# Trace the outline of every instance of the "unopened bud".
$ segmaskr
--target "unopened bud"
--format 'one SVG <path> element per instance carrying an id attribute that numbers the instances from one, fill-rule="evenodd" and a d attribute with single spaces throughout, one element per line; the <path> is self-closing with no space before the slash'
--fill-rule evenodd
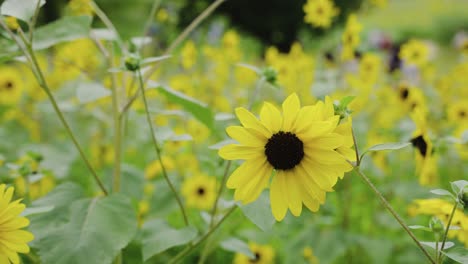
<path id="1" fill-rule="evenodd" d="M 140 58 L 138 55 L 134 54 L 130 54 L 125 60 L 125 66 L 127 70 L 132 71 L 136 71 L 140 69 Z"/>

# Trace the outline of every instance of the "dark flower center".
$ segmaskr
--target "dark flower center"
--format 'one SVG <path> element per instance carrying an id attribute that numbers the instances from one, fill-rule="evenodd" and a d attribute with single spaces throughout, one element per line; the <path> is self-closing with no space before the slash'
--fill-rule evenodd
<path id="1" fill-rule="evenodd" d="M 410 141 L 414 147 L 418 149 L 421 155 L 425 157 L 427 153 L 427 144 L 422 135 L 420 135 L 410 140 Z"/>
<path id="2" fill-rule="evenodd" d="M 270 138 L 265 146 L 265 154 L 269 163 L 277 170 L 288 170 L 293 168 L 300 163 L 304 156 L 304 150 L 303 143 L 294 133 L 288 132 L 279 131 Z"/>
<path id="3" fill-rule="evenodd" d="M 462 118 L 466 117 L 467 113 L 463 110 L 462 109 L 459 113 L 459 116 Z"/>
<path id="4" fill-rule="evenodd" d="M 197 190 L 197 194 L 200 196 L 203 196 L 205 193 L 205 189 L 203 187 L 199 187 Z"/>
<path id="5" fill-rule="evenodd" d="M 251 261 L 248 262 L 252 263 L 256 263 L 260 261 L 261 259 L 261 254 L 258 252 L 254 252 L 255 258 L 249 260 Z"/>
<path id="6" fill-rule="evenodd" d="M 409 95 L 409 91 L 408 88 L 404 87 L 400 89 L 400 97 L 402 100 L 406 100 L 407 99 Z"/>

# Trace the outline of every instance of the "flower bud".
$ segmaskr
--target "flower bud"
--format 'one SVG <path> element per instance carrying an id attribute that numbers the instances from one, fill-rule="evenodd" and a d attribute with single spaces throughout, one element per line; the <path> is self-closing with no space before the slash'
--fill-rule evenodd
<path id="1" fill-rule="evenodd" d="M 140 69 L 140 58 L 138 55 L 134 54 L 130 54 L 125 60 L 125 68 L 130 71 L 136 71 Z"/>
<path id="2" fill-rule="evenodd" d="M 277 73 L 276 69 L 275 69 L 271 67 L 266 67 L 268 68 L 263 69 L 262 73 L 262 77 L 269 83 L 274 86 L 277 86 Z"/>
<path id="3" fill-rule="evenodd" d="M 444 225 L 440 219 L 436 217 L 432 217 L 429 223 L 429 226 L 430 228 L 436 235 L 439 234 L 443 233 L 444 229 Z"/>

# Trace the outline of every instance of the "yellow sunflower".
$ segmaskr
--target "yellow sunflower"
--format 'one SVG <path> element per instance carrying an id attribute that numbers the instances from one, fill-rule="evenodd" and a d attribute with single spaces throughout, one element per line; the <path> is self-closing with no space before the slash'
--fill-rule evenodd
<path id="1" fill-rule="evenodd" d="M 329 0 L 308 0 L 306 4 L 303 7 L 304 12 L 306 13 L 304 20 L 315 27 L 326 28 L 330 27 L 333 19 L 337 14 L 338 16 L 339 10 L 335 6 L 333 1 Z"/>
<path id="2" fill-rule="evenodd" d="M 183 182 L 182 189 L 182 194 L 186 200 L 187 206 L 193 208 L 205 210 L 211 209 L 216 199 L 217 189 L 217 183 L 215 178 L 202 174 L 198 174 L 198 175 L 188 178 Z"/>
<path id="3" fill-rule="evenodd" d="M 453 122 L 455 124 L 459 124 L 457 125 L 464 124 L 468 124 L 468 99 L 462 99 L 462 100 L 455 102 L 450 103 L 447 110 L 447 114 L 449 121 Z"/>
<path id="4" fill-rule="evenodd" d="M 25 209 L 25 205 L 20 203 L 20 199 L 12 202 L 11 200 L 13 196 L 14 188 L 12 187 L 6 188 L 6 184 L 1 184 L 0 187 L 0 263 L 12 263 L 16 264 L 21 262 L 20 261 L 18 253 L 29 253 L 29 246 L 26 244 L 34 239 L 33 235 L 29 232 L 21 229 L 29 225 L 29 221 L 27 218 L 18 216 Z"/>
<path id="5" fill-rule="evenodd" d="M 234 264 L 250 264 L 254 263 L 259 264 L 270 264 L 274 263 L 275 253 L 272 247 L 268 245 L 261 245 L 254 243 L 249 243 L 249 247 L 255 257 L 254 259 L 250 258 L 247 256 L 243 254 L 239 253 L 236 254 L 233 261 Z"/>
<path id="6" fill-rule="evenodd" d="M 400 50 L 399 56 L 404 62 L 410 65 L 415 65 L 420 67 L 425 65 L 428 62 L 429 58 L 429 48 L 427 44 L 426 44 L 422 41 L 414 39 L 413 39 L 401 46 L 401 52 Z"/>
<path id="7" fill-rule="evenodd" d="M 353 168 L 347 161 L 355 158 L 352 148 L 353 144 L 350 121 L 339 125 L 340 117 L 334 113 L 334 106 L 328 96 L 324 102 L 320 101 L 313 105 L 301 107 L 298 96 L 294 93 L 285 100 L 282 105 L 283 115 L 274 105 L 265 102 L 260 112 L 260 120 L 244 108 L 237 108 L 235 112 L 243 126 L 231 126 L 226 129 L 228 135 L 241 144 L 228 144 L 219 150 L 219 155 L 225 159 L 230 160 L 242 159 L 246 161 L 232 173 L 227 182 L 227 187 L 235 190 L 234 198 L 248 204 L 257 199 L 263 189 L 269 185 L 271 177 L 274 173 L 270 188 L 270 196 L 272 212 L 276 220 L 281 221 L 285 216 L 289 208 L 293 215 L 297 216 L 301 214 L 303 204 L 312 211 L 317 211 L 319 207 L 325 200 L 325 193 L 333 190 L 338 178 L 342 178 L 345 172 L 349 171 Z"/>
<path id="8" fill-rule="evenodd" d="M 23 93 L 24 87 L 24 83 L 20 73 L 16 68 L 9 66 L 0 67 L 0 105 L 13 105 L 17 104 L 20 100 Z"/>

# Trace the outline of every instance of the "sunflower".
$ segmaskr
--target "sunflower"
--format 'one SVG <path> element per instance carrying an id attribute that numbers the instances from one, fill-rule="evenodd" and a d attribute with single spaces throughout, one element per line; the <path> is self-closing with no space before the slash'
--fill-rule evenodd
<path id="1" fill-rule="evenodd" d="M 455 124 L 459 124 L 457 125 L 464 124 L 468 124 L 468 100 L 466 99 L 462 99 L 462 100 L 455 102 L 450 103 L 447 110 L 447 114 L 449 121 L 453 122 Z"/>
<path id="2" fill-rule="evenodd" d="M 182 194 L 187 202 L 187 206 L 192 208 L 196 208 L 204 210 L 208 210 L 213 206 L 216 199 L 216 189 L 217 183 L 215 178 L 202 174 L 197 175 L 186 179 L 182 186 Z"/>
<path id="3" fill-rule="evenodd" d="M 422 41 L 414 39 L 413 39 L 403 45 L 399 54 L 400 59 L 404 60 L 407 64 L 411 65 L 415 65 L 420 67 L 425 65 L 428 62 L 429 58 L 429 47 Z"/>
<path id="4" fill-rule="evenodd" d="M 244 108 L 237 108 L 235 112 L 243 126 L 231 126 L 226 129 L 228 135 L 240 143 L 226 145 L 219 150 L 219 155 L 225 159 L 230 160 L 242 159 L 246 161 L 232 173 L 227 182 L 227 187 L 235 190 L 234 198 L 246 204 L 256 200 L 264 188 L 268 186 L 272 175 L 274 174 L 270 188 L 271 209 L 276 220 L 281 221 L 285 216 L 289 208 L 293 215 L 297 216 L 301 214 L 303 204 L 312 211 L 317 211 L 319 207 L 325 200 L 325 193 L 331 191 L 338 178 L 342 178 L 345 172 L 349 171 L 353 168 L 346 160 L 354 160 L 353 144 L 350 121 L 339 125 L 340 117 L 334 113 L 334 106 L 328 96 L 324 102 L 320 101 L 314 105 L 306 106 L 301 108 L 298 96 L 294 92 L 282 104 L 283 115 L 274 105 L 265 102 L 260 112 L 260 120 Z"/>
<path id="5" fill-rule="evenodd" d="M 0 105 L 13 105 L 17 104 L 20 100 L 23 93 L 24 88 L 24 84 L 20 72 L 16 68 L 9 66 L 0 67 Z"/>
<path id="6" fill-rule="evenodd" d="M 26 244 L 34 239 L 33 235 L 29 232 L 21 229 L 29 225 L 29 221 L 27 218 L 18 216 L 25 209 L 25 205 L 20 203 L 20 199 L 12 202 L 11 201 L 14 191 L 13 187 L 6 188 L 6 184 L 1 184 L 0 187 L 0 263 L 20 263 L 18 253 L 29 253 L 29 246 Z"/>
<path id="7" fill-rule="evenodd" d="M 308 0 L 306 4 L 303 7 L 304 12 L 306 13 L 304 20 L 308 23 L 315 27 L 326 28 L 330 27 L 333 19 L 337 14 L 338 16 L 339 10 L 335 6 L 333 1 L 327 0 Z"/>
<path id="8" fill-rule="evenodd" d="M 244 254 L 238 253 L 235 255 L 233 263 L 236 264 L 250 264 L 254 263 L 259 264 L 270 264 L 274 263 L 275 253 L 272 247 L 268 245 L 261 245 L 254 243 L 249 243 L 249 247 L 255 257 L 254 259 L 250 258 Z"/>

